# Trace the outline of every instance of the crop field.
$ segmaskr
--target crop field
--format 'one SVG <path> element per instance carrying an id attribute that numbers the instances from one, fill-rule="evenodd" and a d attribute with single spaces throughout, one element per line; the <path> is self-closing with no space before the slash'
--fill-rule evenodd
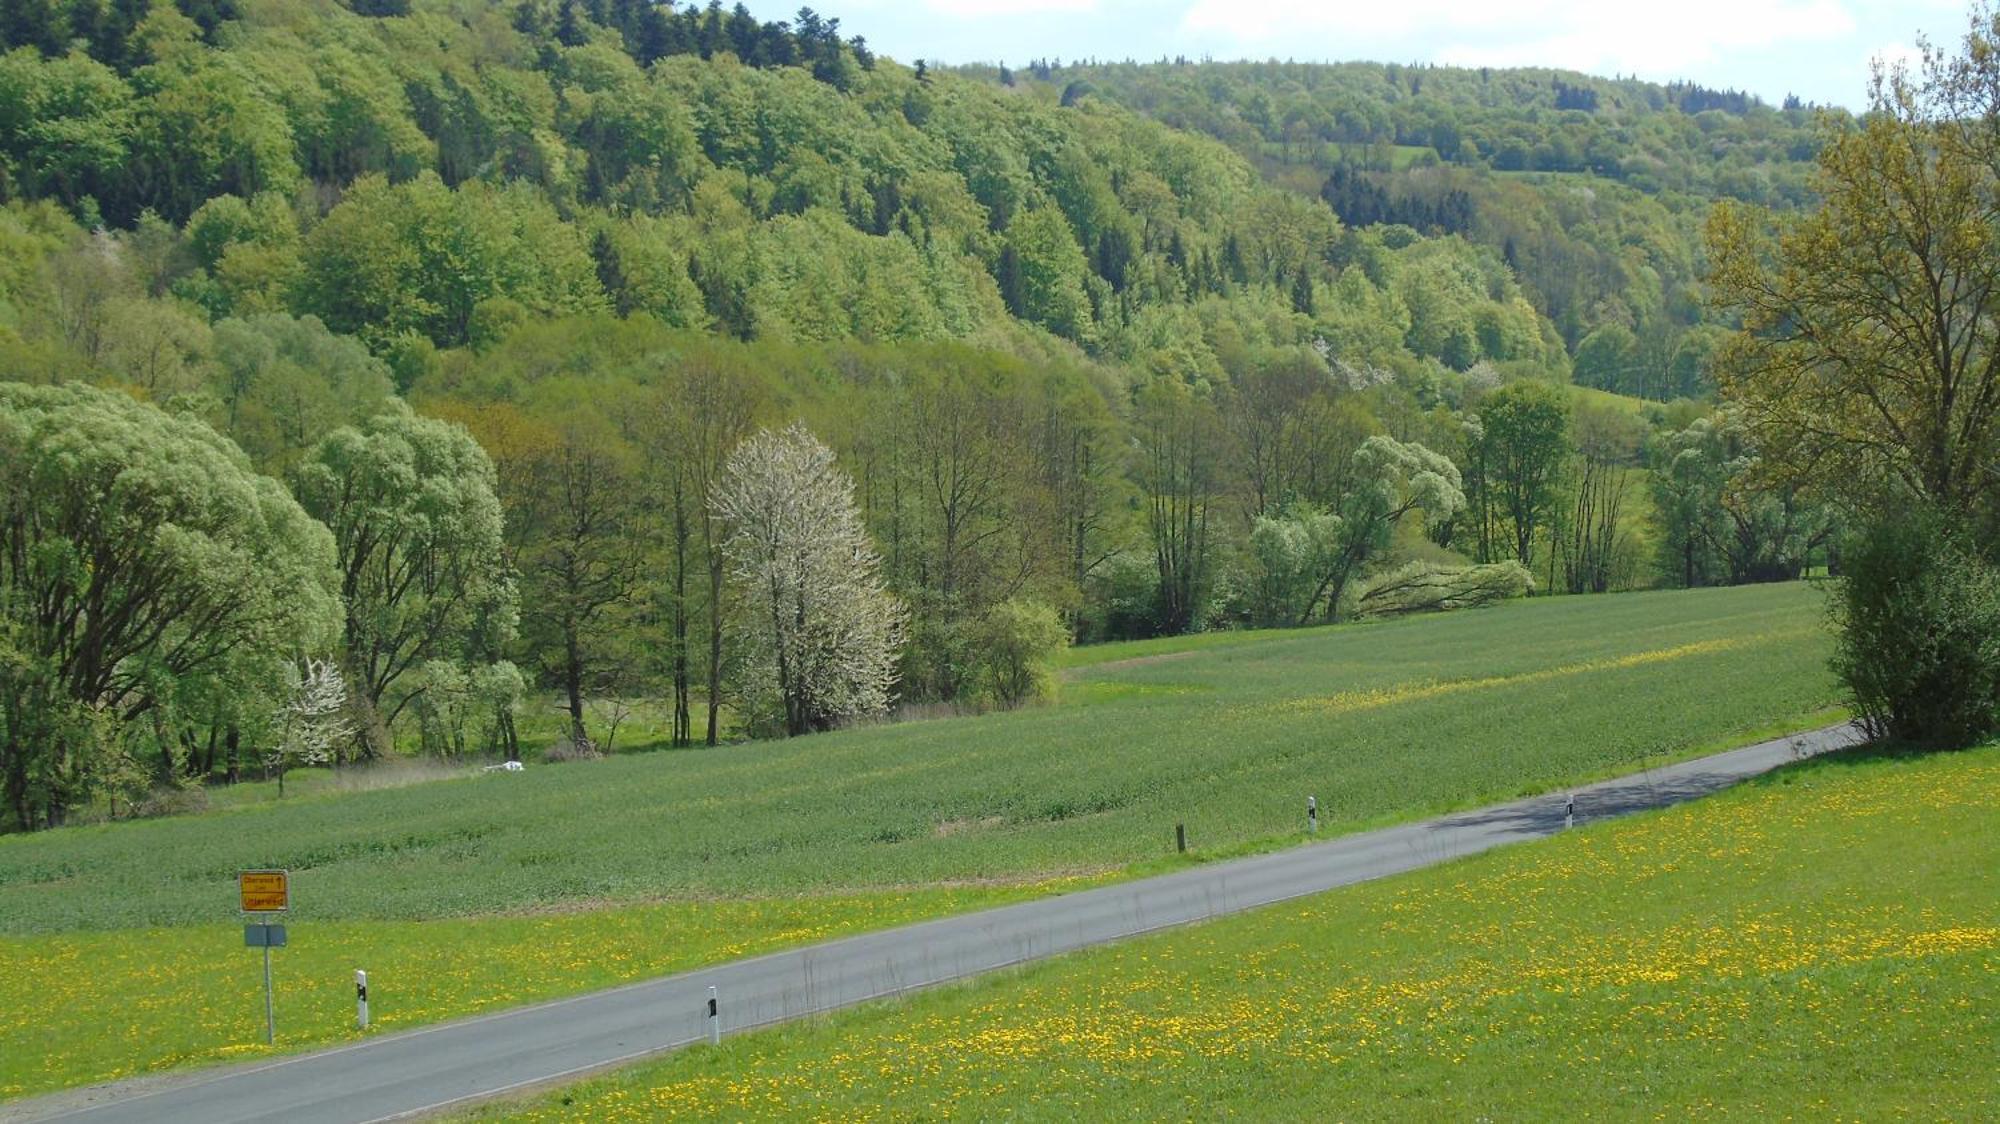
<path id="1" fill-rule="evenodd" d="M 281 1049 L 339 1040 L 351 1011 L 350 970 L 368 967 L 384 1024 L 402 1026 L 824 937 L 1165 867 L 1175 823 L 1186 823 L 1196 859 L 1297 841 L 1308 793 L 1333 832 L 1501 799 L 1823 722 L 1835 701 L 1820 594 L 1799 586 L 1538 600 L 1469 614 L 1280 634 L 1234 647 L 1203 640 L 1095 653 L 1120 657 L 1071 670 L 1061 704 L 997 715 L 858 729 L 787 742 L 654 754 L 381 790 L 309 796 L 200 815 L 0 839 L 0 1095 L 10 1096 L 179 1064 L 257 1053 L 258 980 L 234 914 L 233 873 L 273 865 L 295 872 L 290 948 L 280 951 Z M 165 997 L 192 990 L 218 1015 L 190 1025 Z M 70 1003 L 28 995 L 51 980 L 89 980 Z"/>
<path id="2" fill-rule="evenodd" d="M 1805 763 L 1711 799 L 1163 935 L 1066 957 L 1011 974 L 691 1051 L 539 1099 L 471 1113 L 482 1120 L 1095 1118 L 1214 1118 L 1251 1105 L 1259 1118 L 1618 1118 L 1995 1119 L 2000 1109 L 2000 839 L 2000 746 L 1923 759 L 1857 754 Z"/>

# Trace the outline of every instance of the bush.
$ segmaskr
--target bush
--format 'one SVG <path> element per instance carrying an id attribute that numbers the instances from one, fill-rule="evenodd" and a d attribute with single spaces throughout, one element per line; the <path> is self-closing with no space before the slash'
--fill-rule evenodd
<path id="1" fill-rule="evenodd" d="M 1057 610 L 1040 602 L 1017 599 L 1000 604 L 977 627 L 977 657 L 983 686 L 1000 705 L 1011 707 L 1032 699 L 1052 696 L 1056 687 L 1055 660 L 1068 644 L 1068 632 Z"/>
<path id="2" fill-rule="evenodd" d="M 553 764 L 600 759 L 604 755 L 588 741 L 578 743 L 565 736 L 544 750 L 542 757 L 544 763 Z"/>
<path id="3" fill-rule="evenodd" d="M 1833 666 L 1851 692 L 1857 709 L 1875 734 L 1933 748 L 1961 748 L 2000 733 L 2000 568 L 1979 552 L 1964 529 L 1935 514 L 1918 511 L 1886 518 L 1849 540 L 1841 554 L 1844 577 L 1838 582 L 1834 613 L 1840 634 Z"/>

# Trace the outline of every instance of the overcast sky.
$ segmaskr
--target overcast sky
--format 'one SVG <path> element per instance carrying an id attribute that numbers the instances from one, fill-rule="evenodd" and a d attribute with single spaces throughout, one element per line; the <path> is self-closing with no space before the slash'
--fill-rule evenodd
<path id="1" fill-rule="evenodd" d="M 1318 3 L 1256 0 L 819 0 L 819 11 L 842 19 L 844 33 L 865 35 L 873 49 L 901 60 L 1020 62 L 1039 57 L 1153 60 L 1165 56 L 1329 61 L 1356 59 L 1470 65 L 1540 65 L 1663 81 L 1685 77 L 1709 86 L 1745 89 L 1775 103 L 1789 92 L 1820 103 L 1856 106 L 1865 100 L 1869 59 L 1879 54 L 1906 55 L 1921 35 L 1954 46 L 1967 22 L 1964 0 L 1339 0 Z M 797 0 L 751 0 L 750 9 L 765 19 L 790 18 Z"/>

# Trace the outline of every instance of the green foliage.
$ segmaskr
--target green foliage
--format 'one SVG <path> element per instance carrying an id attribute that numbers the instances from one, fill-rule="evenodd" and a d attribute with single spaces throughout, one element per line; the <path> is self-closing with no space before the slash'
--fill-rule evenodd
<path id="1" fill-rule="evenodd" d="M 10 194 L 52 198 L 72 207 L 85 198 L 108 197 L 119 180 L 136 124 L 133 93 L 112 70 L 82 54 L 45 60 L 36 51 L 25 47 L 0 55 L 0 162 Z"/>
<path id="2" fill-rule="evenodd" d="M 1578 384 L 1622 393 L 1630 393 L 1632 389 L 1631 372 L 1638 358 L 1638 340 L 1629 329 L 1619 324 L 1608 324 L 1593 331 L 1578 344 L 1573 362 L 1573 378 Z"/>
<path id="3" fill-rule="evenodd" d="M 1033 700 L 1053 699 L 1058 689 L 1056 667 L 1069 643 L 1069 632 L 1059 613 L 1049 605 L 1014 598 L 993 608 L 974 629 L 974 649 L 978 663 L 978 676 L 992 700 L 1007 708 Z"/>
<path id="4" fill-rule="evenodd" d="M 1307 508 L 1258 517 L 1249 536 L 1247 553 L 1248 571 L 1244 589 L 1247 617 L 1253 626 L 1294 625 L 1303 621 L 1318 598 L 1320 580 L 1336 553 L 1341 521 L 1337 516 Z"/>
<path id="5" fill-rule="evenodd" d="M 574 227 L 563 223 L 545 201 L 523 185 L 493 191 L 475 184 L 454 192 L 432 175 L 398 185 L 373 177 L 361 179 L 306 239 L 306 265 L 300 280 L 301 304 L 337 331 L 356 333 L 376 343 L 403 332 L 414 331 L 445 347 L 470 342 L 476 314 L 485 301 L 512 300 L 531 313 L 549 316 L 592 310 L 604 302 L 594 266 Z"/>
<path id="6" fill-rule="evenodd" d="M 1010 311 L 1020 318 L 1042 325 L 1057 335 L 1083 339 L 1090 317 L 1084 282 L 1087 267 L 1084 255 L 1061 212 L 1048 207 L 1023 211 L 1009 223 L 1002 261 L 1001 285 Z"/>
<path id="7" fill-rule="evenodd" d="M 517 707 L 525 690 L 525 681 L 516 666 L 506 661 L 469 666 L 452 660 L 439 659 L 427 662 L 417 672 L 421 684 L 415 704 L 422 751 L 437 757 L 456 758 L 497 745 L 506 737 L 508 716 Z"/>
<path id="8" fill-rule="evenodd" d="M 1657 563 L 1662 576 L 1681 586 L 1791 580 L 1803 575 L 1814 550 L 1828 544 L 1836 531 L 1831 511 L 1796 485 L 1771 485 L 1756 479 L 1763 468 L 1737 411 L 1726 407 L 1707 417 L 1697 418 L 1683 430 L 1660 433 L 1652 451 L 1651 485 L 1659 530 Z"/>
<path id="9" fill-rule="evenodd" d="M 1524 566 L 1533 567 L 1536 538 L 1552 515 L 1570 448 L 1568 400 L 1554 387 L 1526 381 L 1502 387 L 1479 404 L 1469 472 L 1479 556 L 1482 561 L 1496 561 L 1511 555 Z"/>
<path id="10" fill-rule="evenodd" d="M 188 0 L 142 12 L 61 0 L 0 35 L 0 358 L 11 374 L 112 385 L 210 420 L 264 469 L 294 474 L 340 429 L 396 412 L 390 389 L 471 429 L 495 462 L 505 557 L 533 609 L 514 636 L 495 600 L 413 649 L 390 680 L 438 659 L 474 669 L 509 659 L 530 689 L 561 691 L 574 743 L 589 711 L 629 694 L 672 697 L 674 741 L 692 741 L 692 710 L 705 703 L 711 742 L 746 708 L 709 487 L 731 447 L 759 426 L 803 420 L 835 448 L 891 591 L 912 609 L 900 696 L 944 703 L 988 691 L 979 630 L 1014 600 L 1056 607 L 1078 639 L 1328 617 L 1351 606 L 1354 580 L 1416 560 L 1566 563 L 1564 588 L 1596 589 L 1637 541 L 1598 501 L 1628 473 L 1509 432 L 1508 383 L 1561 384 L 1575 346 L 1591 380 L 1605 339 L 1620 343 L 1631 373 L 1620 388 L 1660 396 L 1705 384 L 1716 333 L 1694 298 L 1693 234 L 1707 200 L 1719 194 L 1790 205 L 1797 118 L 1698 91 L 1521 71 L 1431 70 L 1422 77 L 1370 67 L 1091 67 L 1061 83 L 1039 64 L 1009 89 L 977 69 L 916 74 L 841 36 L 836 20 L 764 25 L 745 13 L 660 5 L 232 5 Z M 1709 504 L 1764 539 L 1807 541 L 1822 533 L 1796 496 Z M 391 689 L 378 666 L 369 729 L 384 744 L 424 742 L 416 682 Z M 1358 455 L 1372 437 L 1456 461 L 1408 470 Z M 238 740 L 186 754 L 183 776 L 230 775 Z M 1300 518 L 1318 529 L 1287 546 L 1259 521 Z M 451 457 L 396 470 L 407 481 L 460 471 Z M 66 18 L 92 24 L 80 51 L 60 36 Z M 518 751 L 506 714 L 488 745 Z"/>
<path id="11" fill-rule="evenodd" d="M 387 727 L 423 690 L 409 679 L 435 659 L 491 662 L 513 634 L 516 620 L 515 585 L 502 551 L 502 517 L 490 458 L 462 427 L 393 411 L 326 435 L 290 473 L 303 508 L 333 531 L 345 611 L 342 667 L 361 710 L 364 753 L 375 754 L 387 749 Z"/>
<path id="12" fill-rule="evenodd" d="M 1939 513 L 1919 509 L 1879 519 L 1855 535 L 1842 549 L 1835 607 L 1840 639 L 1833 664 L 1854 697 L 1856 708 L 1884 735 L 1926 747 L 1961 748 L 2000 733 L 2000 566 L 1971 543 L 1965 529 Z"/>
<path id="13" fill-rule="evenodd" d="M 1096 90 L 1092 104 L 1114 103 L 1227 143 L 1275 184 L 1324 202 L 1350 227 L 1380 230 L 1395 248 L 1430 235 L 1454 235 L 1479 243 L 1518 277 L 1553 346 L 1572 349 L 1600 327 L 1630 328 L 1640 343 L 1624 366 L 1624 390 L 1659 399 L 1691 394 L 1699 382 L 1682 345 L 1706 331 L 1697 280 L 1701 212 L 1710 199 L 1734 199 L 1787 210 L 1811 199 L 1809 159 L 1820 144 L 1813 113 L 1800 106 L 1776 110 L 1743 95 L 1546 70 L 1430 67 L 1397 75 L 1380 64 L 1224 63 L 1177 61 L 1146 65 L 1089 63 L 1057 68 L 1037 63 L 1028 89 L 1048 99 L 1077 82 Z M 1458 316 L 1442 308 L 1422 329 L 1428 353 L 1462 369 L 1465 346 Z M 965 75 L 991 81 L 991 70 L 968 66 Z M 1489 337 L 1497 323 L 1474 329 Z"/>
<path id="14" fill-rule="evenodd" d="M 214 329 L 215 382 L 212 389 L 221 406 L 212 420 L 266 471 L 285 470 L 331 430 L 361 422 L 388 407 L 395 394 L 388 368 L 356 340 L 332 334 L 313 316 L 297 319 L 281 313 L 218 321 Z"/>
<path id="15" fill-rule="evenodd" d="M 1452 567 L 1414 561 L 1371 579 L 1356 597 L 1358 617 L 1388 617 L 1480 607 L 1527 595 L 1535 586 L 1531 575 L 1519 562 L 1511 560 L 1498 563 L 1466 567 Z"/>
<path id="16" fill-rule="evenodd" d="M 283 690 L 285 661 L 332 644 L 338 616 L 332 542 L 275 481 L 254 473 L 239 451 L 198 421 L 168 415 L 120 394 L 81 386 L 39 387 L 0 383 L 0 445 L 6 478 L 0 573 L 6 611 L 0 622 L 0 762 L 7 825 L 16 828 L 59 824 L 68 809 L 121 777 L 131 754 L 158 753 L 169 779 L 184 735 L 200 734 L 210 721 L 239 722 L 228 702 L 251 707 Z"/>

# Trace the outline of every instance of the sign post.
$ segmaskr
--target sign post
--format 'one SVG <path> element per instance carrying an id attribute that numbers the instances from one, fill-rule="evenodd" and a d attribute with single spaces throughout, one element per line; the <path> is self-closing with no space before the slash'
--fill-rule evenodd
<path id="1" fill-rule="evenodd" d="M 288 871 L 280 870 L 247 870 L 239 872 L 239 895 L 242 912 L 253 915 L 266 915 L 287 912 L 289 907 Z M 285 925 L 272 923 L 262 917 L 245 925 L 245 946 L 262 948 L 267 1032 L 267 1044 L 275 1044 L 275 1026 L 270 948 L 286 945 Z"/>

